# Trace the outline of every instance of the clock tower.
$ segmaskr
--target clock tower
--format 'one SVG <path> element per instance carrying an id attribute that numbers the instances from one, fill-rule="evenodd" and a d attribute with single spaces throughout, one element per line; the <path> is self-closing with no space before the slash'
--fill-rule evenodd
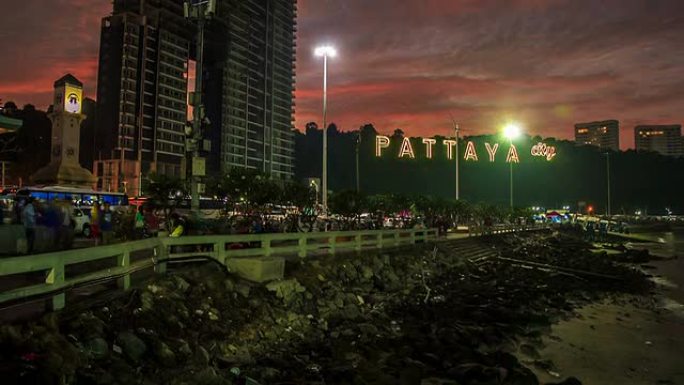
<path id="1" fill-rule="evenodd" d="M 52 122 L 51 151 L 51 162 L 46 166 L 35 173 L 31 178 L 34 183 L 45 185 L 58 185 L 90 188 L 94 186 L 96 179 L 90 171 L 81 167 L 79 163 L 79 152 L 80 126 L 86 116 L 82 114 L 83 84 L 71 74 L 67 74 L 54 83 L 55 92 L 52 112 L 48 115 Z"/>

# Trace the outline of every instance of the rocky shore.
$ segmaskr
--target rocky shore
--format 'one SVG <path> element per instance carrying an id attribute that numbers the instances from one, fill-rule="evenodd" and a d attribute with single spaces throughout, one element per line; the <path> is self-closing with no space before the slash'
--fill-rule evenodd
<path id="1" fill-rule="evenodd" d="M 409 248 L 305 260 L 288 264 L 287 279 L 262 286 L 243 281 L 210 264 L 183 267 L 147 282 L 109 302 L 78 312 L 67 310 L 45 316 L 36 322 L 0 326 L 0 376 L 5 384 L 207 384 L 414 384 L 419 385 L 540 384 L 530 367 L 555 374 L 554 363 L 539 354 L 543 337 L 557 321 L 574 317 L 577 307 L 604 299 L 628 300 L 647 306 L 652 285 L 645 275 L 629 265 L 648 260 L 648 255 L 626 250 L 611 254 L 591 252 L 589 245 L 570 234 L 556 232 L 471 239 Z M 581 384 L 581 379 L 557 375 L 558 384 Z"/>

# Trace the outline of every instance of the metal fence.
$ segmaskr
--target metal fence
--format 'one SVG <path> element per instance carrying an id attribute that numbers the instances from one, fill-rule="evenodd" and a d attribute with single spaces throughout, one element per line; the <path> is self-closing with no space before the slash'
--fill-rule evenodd
<path id="1" fill-rule="evenodd" d="M 408 229 L 403 230 L 348 231 L 342 232 L 287 233 L 235 235 L 193 236 L 174 238 L 156 238 L 111 245 L 26 256 L 22 256 L 0 259 L 0 279 L 3 283 L 0 295 L 0 304 L 42 296 L 49 296 L 52 310 L 64 308 L 66 299 L 65 291 L 79 285 L 100 280 L 115 280 L 121 289 L 129 289 L 132 273 L 152 268 L 159 273 L 164 273 L 168 262 L 198 258 L 211 258 L 225 266 L 230 258 L 284 255 L 297 255 L 303 258 L 311 255 L 332 254 L 340 252 L 408 245 L 437 240 L 437 229 Z"/>

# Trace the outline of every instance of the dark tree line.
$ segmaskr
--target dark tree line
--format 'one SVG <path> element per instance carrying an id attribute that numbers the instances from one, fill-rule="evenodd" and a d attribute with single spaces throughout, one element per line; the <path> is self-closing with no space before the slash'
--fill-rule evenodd
<path id="1" fill-rule="evenodd" d="M 366 125 L 355 131 L 341 132 L 332 124 L 328 129 L 329 157 L 329 189 L 333 191 L 352 190 L 356 185 L 356 147 L 359 136 L 359 162 L 361 191 L 366 194 L 401 193 L 446 198 L 453 198 L 455 194 L 455 161 L 446 159 L 445 148 L 438 136 L 432 160 L 425 157 L 425 147 L 419 138 L 410 138 L 416 159 L 398 158 L 399 148 L 404 135 L 400 129 L 391 134 L 391 146 L 383 151 L 383 157 L 375 157 L 375 137 L 378 133 L 372 125 Z M 568 205 L 576 209 L 581 201 L 593 207 L 598 214 L 604 212 L 607 200 L 607 173 L 605 152 L 593 146 L 576 146 L 574 142 L 550 138 L 543 140 L 547 144 L 556 147 L 556 156 L 550 161 L 531 155 L 531 147 L 543 139 L 528 136 L 514 140 L 521 162 L 514 165 L 514 201 L 517 206 L 540 206 L 554 209 Z M 684 212 L 684 158 L 671 158 L 652 153 L 638 153 L 633 150 L 610 153 L 611 204 L 613 213 L 632 213 L 636 209 L 655 214 L 662 213 L 668 208 L 677 213 Z M 459 143 L 460 165 L 460 198 L 468 201 L 504 205 L 509 203 L 509 164 L 505 161 L 509 145 L 507 139 L 495 135 L 464 137 Z M 313 124 L 309 124 L 305 133 L 296 132 L 296 174 L 298 178 L 321 177 L 322 132 Z M 468 140 L 475 144 L 479 161 L 465 161 L 463 157 Z M 484 142 L 499 143 L 495 161 L 490 163 Z"/>

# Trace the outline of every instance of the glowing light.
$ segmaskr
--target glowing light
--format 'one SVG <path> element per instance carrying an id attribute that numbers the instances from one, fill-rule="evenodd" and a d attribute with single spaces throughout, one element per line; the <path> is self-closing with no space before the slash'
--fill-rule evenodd
<path id="1" fill-rule="evenodd" d="M 400 148 L 399 154 L 399 158 L 403 158 L 403 157 L 408 155 L 410 158 L 415 159 L 415 155 L 409 138 L 405 137 Z"/>
<path id="2" fill-rule="evenodd" d="M 522 130 L 520 126 L 516 123 L 509 123 L 504 127 L 503 132 L 504 136 L 510 140 L 512 140 L 516 138 L 521 135 Z"/>
<path id="3" fill-rule="evenodd" d="M 495 160 L 495 155 L 498 149 L 499 145 L 497 142 L 493 147 L 488 143 L 485 143 L 485 146 L 489 155 L 489 158 L 490 162 L 494 162 Z"/>
<path id="4" fill-rule="evenodd" d="M 520 163 L 520 161 L 517 150 L 515 146 L 516 145 L 511 144 L 506 160 L 507 163 Z"/>
<path id="5" fill-rule="evenodd" d="M 337 52 L 335 48 L 329 45 L 324 45 L 326 46 L 320 46 L 316 48 L 314 52 L 315 56 L 322 57 L 326 56 L 329 57 L 335 57 L 337 56 Z"/>
<path id="6" fill-rule="evenodd" d="M 556 153 L 556 148 L 553 146 L 549 146 L 544 143 L 540 142 L 531 148 L 531 155 L 537 157 L 545 157 L 549 161 L 555 157 Z"/>
<path id="7" fill-rule="evenodd" d="M 426 156 L 428 159 L 432 159 L 433 155 L 433 147 L 435 143 L 436 145 L 436 141 L 435 139 L 427 138 L 422 138 L 422 143 L 426 145 Z"/>
<path id="8" fill-rule="evenodd" d="M 375 147 L 376 151 L 376 156 L 379 157 L 382 155 L 382 149 L 387 148 L 388 148 L 390 144 L 390 140 L 389 137 L 385 136 L 378 135 L 377 137 L 376 135 L 376 145 Z"/>
<path id="9" fill-rule="evenodd" d="M 466 161 L 471 160 L 478 161 L 478 157 L 476 152 L 474 142 L 470 141 L 468 142 L 467 143 L 464 158 Z"/>
<path id="10" fill-rule="evenodd" d="M 452 160 L 454 157 L 454 152 L 453 150 L 457 143 L 456 140 L 449 140 L 445 139 L 444 141 L 443 139 L 443 144 L 445 145 L 447 154 L 447 159 Z"/>

